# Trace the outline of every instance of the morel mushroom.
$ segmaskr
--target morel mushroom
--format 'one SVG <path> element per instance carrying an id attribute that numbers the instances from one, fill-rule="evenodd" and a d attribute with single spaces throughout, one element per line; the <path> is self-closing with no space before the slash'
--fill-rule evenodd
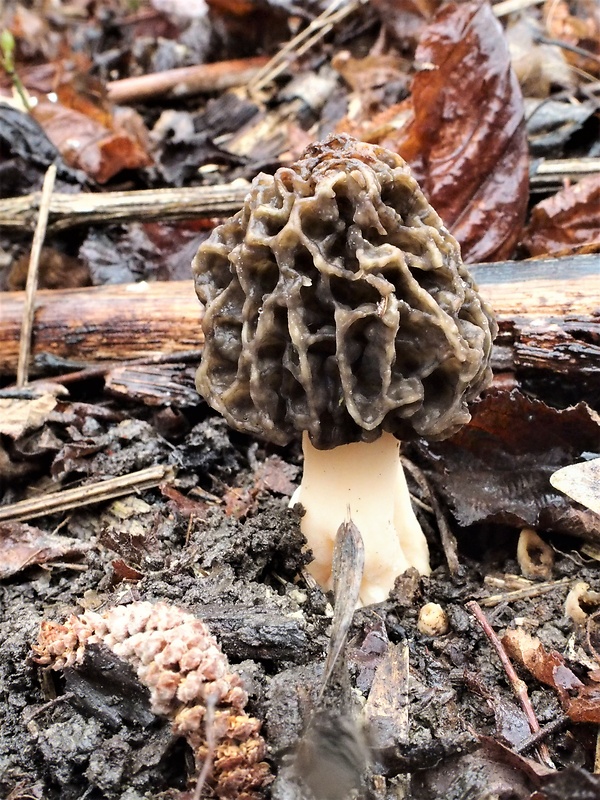
<path id="1" fill-rule="evenodd" d="M 270 175 L 258 174 L 241 211 L 216 228 L 200 248 L 193 264 L 197 294 L 204 307 L 204 353 L 197 377 L 198 392 L 234 427 L 281 445 L 303 432 L 304 476 L 292 502 L 301 503 L 305 511 L 301 525 L 315 559 L 308 568 L 323 587 L 330 586 L 332 549 L 336 532 L 349 510 L 365 541 L 365 569 L 360 601 L 365 604 L 384 600 L 398 575 L 411 565 L 425 575 L 430 571 L 427 541 L 413 512 L 399 457 L 399 440 L 417 437 L 437 439 L 449 436 L 470 419 L 467 405 L 490 381 L 489 357 L 496 324 L 461 261 L 459 247 L 425 197 L 400 156 L 342 134 L 310 146 L 297 162 Z"/>

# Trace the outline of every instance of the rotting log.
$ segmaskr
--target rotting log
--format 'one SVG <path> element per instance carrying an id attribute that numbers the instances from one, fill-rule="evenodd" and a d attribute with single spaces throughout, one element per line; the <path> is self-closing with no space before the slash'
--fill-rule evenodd
<path id="1" fill-rule="evenodd" d="M 202 314 L 191 281 L 127 284 L 114 284 L 74 290 L 42 290 L 37 293 L 32 350 L 34 361 L 30 374 L 40 373 L 39 364 L 50 358 L 67 360 L 83 366 L 108 362 L 126 361 L 194 350 L 203 345 L 200 325 Z M 16 368 L 24 292 L 6 292 L 0 295 L 0 374 L 13 374 Z"/>
<path id="2" fill-rule="evenodd" d="M 525 369 L 600 382 L 600 272 L 598 255 L 522 262 L 503 262 L 470 266 L 484 296 L 495 310 L 501 326 L 493 357 L 495 371 L 516 372 Z M 33 356 L 32 375 L 40 372 L 40 360 L 55 358 L 86 365 L 125 361 L 187 352 L 202 347 L 201 308 L 196 298 L 191 281 L 111 285 L 80 289 L 38 292 L 34 325 Z M 0 374 L 12 375 L 16 369 L 24 292 L 0 292 Z"/>

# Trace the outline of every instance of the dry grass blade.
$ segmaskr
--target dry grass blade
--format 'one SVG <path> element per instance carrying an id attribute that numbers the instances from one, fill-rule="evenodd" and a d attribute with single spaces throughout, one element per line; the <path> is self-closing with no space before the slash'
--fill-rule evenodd
<path id="1" fill-rule="evenodd" d="M 27 382 L 35 306 L 35 300 L 38 282 L 38 271 L 41 252 L 46 233 L 50 204 L 57 172 L 57 167 L 53 163 L 48 169 L 45 176 L 42 189 L 38 218 L 33 240 L 28 270 L 19 347 L 19 354 L 17 370 L 17 387 L 22 388 Z"/>
<path id="2" fill-rule="evenodd" d="M 504 602 L 508 603 L 517 601 L 522 599 L 536 597 L 563 587 L 567 587 L 577 579 L 571 578 L 565 578 L 552 582 L 535 584 L 529 587 L 482 598 L 479 602 L 481 606 L 490 607 L 496 606 Z"/>
<path id="3" fill-rule="evenodd" d="M 366 0 L 336 0 L 304 29 L 286 44 L 254 77 L 248 84 L 250 94 L 260 91 L 286 69 L 293 60 L 303 54 L 332 30 L 334 26 L 368 1 Z"/>

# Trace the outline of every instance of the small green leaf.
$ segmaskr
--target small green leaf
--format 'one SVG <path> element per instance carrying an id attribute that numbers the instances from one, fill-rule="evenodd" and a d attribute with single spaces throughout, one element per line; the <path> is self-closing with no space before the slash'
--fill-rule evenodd
<path id="1" fill-rule="evenodd" d="M 14 60 L 15 40 L 10 30 L 5 28 L 0 33 L 0 50 L 2 54 L 3 65 L 7 72 L 11 72 L 14 71 Z"/>

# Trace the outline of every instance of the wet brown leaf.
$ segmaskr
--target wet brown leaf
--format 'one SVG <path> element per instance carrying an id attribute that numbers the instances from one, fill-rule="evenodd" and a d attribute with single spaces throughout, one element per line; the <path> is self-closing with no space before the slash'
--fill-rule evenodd
<path id="1" fill-rule="evenodd" d="M 57 148 L 67 163 L 72 167 L 79 168 L 99 183 L 104 183 L 124 169 L 135 169 L 150 165 L 152 161 L 142 143 L 123 128 L 116 125 L 113 117 L 113 128 L 109 129 L 97 120 L 77 110 L 64 106 L 59 103 L 39 102 L 32 113 L 36 120 L 42 127 L 50 140 Z"/>
<path id="2" fill-rule="evenodd" d="M 411 165 L 427 197 L 461 245 L 464 260 L 470 262 L 508 258 L 521 233 L 528 199 L 528 153 L 521 92 L 511 66 L 508 48 L 500 25 L 487 3 L 464 2 L 445 5 L 424 31 L 415 56 L 422 69 L 414 78 L 412 89 L 413 120 L 396 137 L 395 148 Z"/>
<path id="3" fill-rule="evenodd" d="M 48 533 L 38 528 L 22 523 L 5 522 L 0 524 L 0 579 L 8 578 L 31 566 L 44 564 L 58 559 L 78 557 L 90 549 L 91 544 L 70 538 Z"/>
<path id="4" fill-rule="evenodd" d="M 590 175 L 573 185 L 563 189 L 553 196 L 539 203 L 533 208 L 530 222 L 525 233 L 524 244 L 532 256 L 564 254 L 583 245 L 600 244 L 600 175 Z"/>
<path id="5" fill-rule="evenodd" d="M 600 723 L 600 686 L 594 683 L 587 685 L 582 682 L 566 664 L 564 658 L 556 651 L 547 651 L 539 640 L 518 628 L 509 631 L 502 637 L 502 642 L 509 655 L 527 668 L 538 681 L 554 688 L 557 692 L 565 713 L 575 722 Z"/>
<path id="6" fill-rule="evenodd" d="M 446 499 L 459 523 L 465 526 L 478 522 L 487 521 L 530 526 L 539 530 L 558 531 L 595 541 L 600 540 L 600 518 L 592 512 L 580 509 L 550 484 L 550 475 L 559 468 L 575 462 L 585 452 L 591 453 L 600 451 L 600 417 L 584 403 L 564 410 L 556 410 L 539 401 L 529 399 L 517 391 L 507 392 L 492 392 L 473 405 L 471 422 L 452 438 L 443 442 L 430 443 L 423 453 L 430 460 L 432 480 Z"/>

